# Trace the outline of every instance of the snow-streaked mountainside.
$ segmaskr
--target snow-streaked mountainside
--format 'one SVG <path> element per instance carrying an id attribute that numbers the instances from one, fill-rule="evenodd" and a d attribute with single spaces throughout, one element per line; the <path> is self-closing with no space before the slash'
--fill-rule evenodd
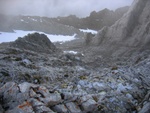
<path id="1" fill-rule="evenodd" d="M 31 31 L 36 31 L 43 32 L 48 34 L 63 35 L 72 35 L 76 34 L 79 36 L 77 37 L 82 37 L 83 35 L 84 34 L 77 29 L 71 26 L 65 25 L 55 22 L 49 18 L 45 17 L 41 17 L 27 16 L 11 16 L 0 14 L 0 31 L 3 32 L 14 32 L 14 30 L 18 30 Z"/>
<path id="2" fill-rule="evenodd" d="M 72 35 L 77 34 L 78 37 L 83 37 L 83 33 L 78 29 L 91 29 L 100 30 L 102 27 L 111 25 L 116 21 L 121 18 L 124 13 L 128 10 L 128 7 L 123 7 L 118 9 L 115 12 L 107 9 L 101 10 L 103 11 L 95 12 L 96 11 L 91 12 L 90 16 L 89 16 L 85 18 L 79 18 L 73 15 L 71 15 L 67 17 L 49 18 L 47 17 L 29 16 L 15 16 L 0 14 L 0 31 L 3 32 L 14 32 L 14 30 L 34 31 L 36 31 L 43 32 L 47 34 L 66 35 Z"/>

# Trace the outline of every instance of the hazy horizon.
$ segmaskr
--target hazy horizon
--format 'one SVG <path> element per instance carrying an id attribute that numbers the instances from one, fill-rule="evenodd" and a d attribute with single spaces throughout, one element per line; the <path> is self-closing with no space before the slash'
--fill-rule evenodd
<path id="1" fill-rule="evenodd" d="M 132 0 L 94 0 L 31 0 L 11 0 L 13 1 L 7 0 L 1 0 L 0 3 L 0 13 L 6 14 L 17 15 L 23 15 L 36 16 L 40 16 L 53 17 L 62 16 L 75 15 L 79 17 L 83 17 L 87 16 L 93 11 L 99 11 L 105 8 L 107 8 L 111 10 L 114 10 L 120 7 L 127 6 L 132 5 L 130 4 L 134 1 Z"/>

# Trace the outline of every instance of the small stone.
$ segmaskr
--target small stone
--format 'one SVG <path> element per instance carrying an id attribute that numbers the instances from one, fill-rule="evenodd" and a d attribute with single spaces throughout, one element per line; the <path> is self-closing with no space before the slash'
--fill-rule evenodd
<path id="1" fill-rule="evenodd" d="M 3 85 L 0 89 L 0 94 L 4 93 L 6 90 L 7 89 L 8 89 L 13 86 L 17 84 L 13 82 L 7 82 L 7 83 Z"/>
<path id="2" fill-rule="evenodd" d="M 132 100 L 133 99 L 134 99 L 132 95 L 128 93 L 126 95 L 128 99 Z"/>
<path id="3" fill-rule="evenodd" d="M 23 59 L 22 62 L 27 65 L 31 64 L 31 62 L 27 59 Z"/>
<path id="4" fill-rule="evenodd" d="M 102 92 L 97 93 L 102 96 L 106 95 L 106 92 L 104 91 L 100 91 Z"/>
<path id="5" fill-rule="evenodd" d="M 26 102 L 25 102 L 11 110 L 6 111 L 6 113 L 34 113 L 33 109 L 31 105 L 27 100 Z"/>
<path id="6" fill-rule="evenodd" d="M 38 87 L 36 85 L 26 82 L 23 83 L 18 85 L 20 89 L 20 90 L 23 94 L 25 92 L 29 92 L 29 89 L 32 87 Z"/>
<path id="7" fill-rule="evenodd" d="M 38 106 L 36 107 L 35 108 L 35 112 L 38 113 L 56 113 L 53 111 L 49 108 L 45 106 Z"/>
<path id="8" fill-rule="evenodd" d="M 68 110 L 65 105 L 61 104 L 59 105 L 57 105 L 53 107 L 53 110 L 57 112 L 63 113 L 67 113 L 68 111 Z"/>
<path id="9" fill-rule="evenodd" d="M 100 90 L 104 89 L 105 85 L 103 83 L 95 82 L 93 84 L 93 88 L 97 89 L 95 90 Z"/>
<path id="10" fill-rule="evenodd" d="M 43 98 L 39 98 L 40 100 L 41 101 L 45 103 L 46 105 L 51 106 L 58 104 L 62 101 L 61 96 L 59 93 L 55 93 L 51 94 L 46 96 L 48 97 Z"/>
<path id="11" fill-rule="evenodd" d="M 118 85 L 117 91 L 119 92 L 129 90 L 133 89 L 132 88 L 131 86 L 127 84 L 128 85 L 122 85 L 124 84 L 120 83 Z"/>
<path id="12" fill-rule="evenodd" d="M 14 109 L 6 111 L 6 113 L 27 113 L 27 112 L 23 110 L 18 108 L 14 108 Z M 31 112 L 28 113 L 35 113 L 31 111 Z M 28 111 L 29 111 L 29 110 L 28 109 Z"/>
<path id="13" fill-rule="evenodd" d="M 90 99 L 85 102 L 81 104 L 83 105 L 81 105 L 85 111 L 92 111 L 97 108 L 97 102 L 96 104 L 95 100 L 91 99 Z"/>
<path id="14" fill-rule="evenodd" d="M 80 105 L 83 107 L 84 111 L 93 111 L 95 108 L 96 110 L 97 104 L 95 100 L 94 100 L 92 96 L 88 95 L 86 96 L 84 96 L 80 98 Z"/>
<path id="15" fill-rule="evenodd" d="M 18 105 L 19 103 L 19 101 L 17 99 L 17 94 L 19 94 L 19 89 L 17 85 L 18 84 L 12 83 L 8 83 L 7 85 L 7 82 L 4 86 L 4 88 L 6 88 L 2 95 L 3 95 L 3 101 L 4 99 L 3 106 L 5 108 L 12 109 Z M 11 85 L 13 86 L 10 86 Z"/>
<path id="16" fill-rule="evenodd" d="M 62 94 L 65 101 L 75 101 L 77 98 L 77 96 L 72 94 L 73 93 L 64 93 Z"/>
<path id="17" fill-rule="evenodd" d="M 81 111 L 79 107 L 74 103 L 72 102 L 70 102 L 66 104 L 66 106 L 71 113 L 81 113 Z"/>
<path id="18" fill-rule="evenodd" d="M 29 94 L 30 97 L 37 97 L 37 96 L 36 92 L 32 89 L 30 89 Z"/>
<path id="19" fill-rule="evenodd" d="M 83 96 L 81 97 L 77 100 L 79 104 L 83 104 L 82 103 L 87 101 L 88 100 L 94 98 L 90 95 L 85 95 L 87 96 Z"/>
<path id="20" fill-rule="evenodd" d="M 49 91 L 46 87 L 42 86 L 39 86 L 36 91 L 38 93 L 42 94 L 42 96 L 46 97 L 50 95 Z"/>
<path id="21" fill-rule="evenodd" d="M 44 106 L 44 105 L 45 104 L 40 101 L 36 99 L 32 98 L 29 100 L 33 107 Z"/>
<path id="22" fill-rule="evenodd" d="M 148 103 L 143 106 L 143 108 L 138 112 L 141 113 L 150 113 L 150 102 L 148 102 Z"/>

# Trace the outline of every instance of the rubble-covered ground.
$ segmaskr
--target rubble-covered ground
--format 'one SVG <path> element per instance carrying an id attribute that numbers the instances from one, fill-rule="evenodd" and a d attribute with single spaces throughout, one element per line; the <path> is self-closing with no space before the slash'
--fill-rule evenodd
<path id="1" fill-rule="evenodd" d="M 24 37 L 25 38 L 20 38 L 14 42 L 8 43 L 4 43 L 0 44 L 0 113 L 6 112 L 7 113 L 138 113 L 149 113 L 150 109 L 150 50 L 135 53 L 129 57 L 113 58 L 102 58 L 100 55 L 90 56 L 91 55 L 84 53 L 88 51 L 83 51 L 83 49 L 78 49 L 78 52 L 70 51 L 72 52 L 66 52 L 70 49 L 63 48 L 67 50 L 64 52 L 56 47 L 53 43 L 51 43 L 45 35 L 35 33 Z M 41 37 L 45 37 L 42 40 Z"/>

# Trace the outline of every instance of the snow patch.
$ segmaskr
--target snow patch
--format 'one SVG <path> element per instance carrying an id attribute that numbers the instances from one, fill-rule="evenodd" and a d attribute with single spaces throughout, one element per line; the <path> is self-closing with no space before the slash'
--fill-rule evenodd
<path id="1" fill-rule="evenodd" d="M 37 20 L 32 18 L 32 20 L 37 22 Z"/>
<path id="2" fill-rule="evenodd" d="M 64 53 L 76 54 L 79 52 L 73 51 L 64 51 Z"/>
<path id="3" fill-rule="evenodd" d="M 24 20 L 22 19 L 19 21 L 24 22 Z"/>
<path id="4" fill-rule="evenodd" d="M 88 32 L 86 33 L 91 32 L 93 34 L 97 34 L 97 31 L 96 30 L 86 29 L 78 29 L 83 32 Z"/>
<path id="5" fill-rule="evenodd" d="M 4 32 L 0 32 L 0 43 L 5 42 L 9 42 L 14 41 L 19 37 L 23 37 L 28 34 L 31 33 L 29 34 L 37 32 L 40 33 L 47 35 L 47 36 L 51 41 L 52 42 L 63 42 L 70 41 L 75 39 L 76 34 L 75 34 L 71 36 L 58 35 L 46 34 L 42 32 L 34 31 L 29 31 L 15 30 L 16 31 L 12 33 Z"/>

